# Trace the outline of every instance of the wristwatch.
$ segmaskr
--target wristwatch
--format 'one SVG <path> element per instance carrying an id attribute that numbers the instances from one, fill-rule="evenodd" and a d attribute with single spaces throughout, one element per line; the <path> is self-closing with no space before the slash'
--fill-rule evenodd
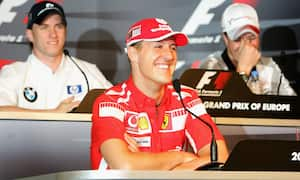
<path id="1" fill-rule="evenodd" d="M 246 83 L 249 79 L 249 76 L 244 72 L 239 72 L 239 74 Z"/>

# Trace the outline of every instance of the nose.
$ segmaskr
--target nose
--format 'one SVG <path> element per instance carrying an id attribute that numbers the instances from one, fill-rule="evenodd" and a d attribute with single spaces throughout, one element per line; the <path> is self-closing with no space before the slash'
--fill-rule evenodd
<path id="1" fill-rule="evenodd" d="M 54 28 L 50 28 L 49 32 L 50 30 L 49 34 L 50 32 L 50 37 L 56 37 L 57 35 L 56 29 Z"/>
<path id="2" fill-rule="evenodd" d="M 174 58 L 175 60 L 176 55 L 176 51 L 171 47 L 165 47 L 163 51 L 163 56 L 164 60 L 169 61 L 173 60 Z"/>

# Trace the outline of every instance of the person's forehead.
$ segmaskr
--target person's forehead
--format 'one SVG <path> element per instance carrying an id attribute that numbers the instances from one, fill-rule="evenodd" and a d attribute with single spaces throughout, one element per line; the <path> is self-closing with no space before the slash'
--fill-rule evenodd
<path id="1" fill-rule="evenodd" d="M 54 14 L 50 14 L 46 16 L 42 22 L 42 23 L 52 18 L 53 19 L 60 21 L 63 21 L 61 16 L 59 14 L 55 13 Z"/>
<path id="2" fill-rule="evenodd" d="M 255 38 L 259 36 L 258 35 L 252 32 L 247 32 L 243 33 L 240 37 L 240 38 L 247 37 L 251 37 Z"/>
<path id="3" fill-rule="evenodd" d="M 163 40 L 168 41 L 174 41 L 175 43 L 175 38 L 176 37 L 173 36 L 169 37 Z"/>
<path id="4" fill-rule="evenodd" d="M 173 37 L 168 37 L 168 38 L 160 40 L 161 41 L 144 41 L 147 42 L 157 42 L 164 43 L 177 44 L 175 42 L 175 38 Z"/>

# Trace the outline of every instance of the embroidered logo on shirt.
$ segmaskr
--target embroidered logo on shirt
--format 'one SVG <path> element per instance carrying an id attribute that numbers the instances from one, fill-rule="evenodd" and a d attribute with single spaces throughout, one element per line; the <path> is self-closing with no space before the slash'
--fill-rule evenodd
<path id="1" fill-rule="evenodd" d="M 165 111 L 165 112 L 162 123 L 160 127 L 160 132 L 164 132 L 179 131 L 184 129 L 188 113 L 183 109 L 185 108 L 178 108 L 180 109 L 176 109 L 169 111 Z"/>
<path id="2" fill-rule="evenodd" d="M 168 114 L 165 114 L 164 117 L 163 122 L 161 128 L 162 129 L 167 129 L 168 126 L 170 121 L 170 118 Z"/>
<path id="3" fill-rule="evenodd" d="M 139 113 L 135 112 L 131 112 L 127 111 L 125 117 L 125 122 L 127 125 L 126 129 L 127 129 L 128 132 L 135 134 L 141 134 L 150 133 L 151 131 L 151 127 L 150 120 L 147 114 L 148 113 L 143 112 Z"/>
<path id="4" fill-rule="evenodd" d="M 146 117 L 140 117 L 138 120 L 138 125 L 139 129 L 144 130 L 149 128 L 148 119 L 147 121 Z"/>
<path id="5" fill-rule="evenodd" d="M 81 85 L 68 85 L 67 88 L 67 93 L 73 95 L 78 94 L 82 92 L 82 88 Z"/>
<path id="6" fill-rule="evenodd" d="M 28 101 L 32 103 L 33 102 L 35 102 L 38 96 L 36 90 L 35 90 L 31 87 L 25 87 L 23 91 L 24 98 Z"/>

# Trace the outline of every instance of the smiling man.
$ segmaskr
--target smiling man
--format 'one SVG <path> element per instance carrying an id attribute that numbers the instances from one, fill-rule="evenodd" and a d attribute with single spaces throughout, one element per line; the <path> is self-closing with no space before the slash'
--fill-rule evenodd
<path id="1" fill-rule="evenodd" d="M 131 75 L 128 80 L 120 84 L 109 89 L 95 101 L 93 109 L 92 124 L 91 157 L 92 168 L 102 170 L 110 169 L 145 170 L 169 170 L 186 169 L 193 170 L 210 162 L 210 148 L 211 132 L 209 128 L 199 120 L 195 119 L 183 108 L 179 98 L 172 84 L 172 76 L 175 69 L 177 58 L 177 47 L 187 45 L 188 39 L 185 34 L 173 31 L 169 25 L 165 20 L 156 18 L 147 18 L 139 21 L 134 24 L 129 28 L 126 39 L 127 50 L 129 61 L 131 65 Z M 220 162 L 225 162 L 228 153 L 223 137 L 210 117 L 206 112 L 204 106 L 194 90 L 188 87 L 182 86 L 183 101 L 189 109 L 212 126 L 216 134 L 217 143 L 219 149 L 218 153 Z M 191 146 L 194 152 L 186 152 L 184 146 L 188 144 Z"/>
<path id="2" fill-rule="evenodd" d="M 28 14 L 28 21 L 26 35 L 32 48 L 32 54 L 30 54 L 25 62 L 15 62 L 2 68 L 0 74 L 0 110 L 5 111 L 27 111 L 50 112 L 68 112 L 79 105 L 79 103 L 90 89 L 99 88 L 109 88 L 111 85 L 95 65 L 75 58 L 69 55 L 64 53 L 64 49 L 67 32 L 67 22 L 63 8 L 59 4 L 49 1 L 43 1 L 33 5 Z"/>
<path id="3" fill-rule="evenodd" d="M 208 57 L 199 68 L 207 69 L 228 70 L 238 72 L 247 84 L 250 90 L 255 94 L 276 95 L 297 95 L 291 87 L 288 81 L 284 76 L 279 67 L 273 60 L 271 57 L 262 57 L 260 49 L 260 28 L 258 16 L 255 9 L 249 5 L 241 3 L 233 3 L 227 7 L 223 13 L 221 23 L 222 31 L 222 35 L 226 48 L 223 52 L 216 52 L 208 56 Z"/>

